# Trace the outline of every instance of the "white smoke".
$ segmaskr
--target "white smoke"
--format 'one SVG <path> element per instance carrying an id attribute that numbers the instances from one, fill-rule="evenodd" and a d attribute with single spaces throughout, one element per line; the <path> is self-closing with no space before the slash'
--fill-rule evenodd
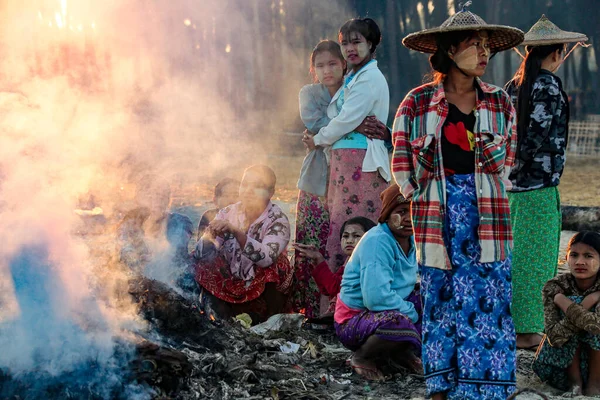
<path id="1" fill-rule="evenodd" d="M 306 81 L 309 49 L 347 19 L 340 6 L 326 7 L 311 0 L 319 32 L 301 53 L 283 46 L 286 69 L 281 82 L 271 82 L 265 71 L 270 38 L 263 33 L 270 19 L 260 15 L 260 1 L 226 2 L 220 0 L 156 2 L 137 0 L 7 0 L 0 3 L 0 179 L 0 370 L 16 378 L 36 373 L 57 377 L 70 374 L 90 362 L 110 372 L 103 377 L 108 392 L 121 384 L 118 372 L 131 354 L 118 355 L 118 340 L 143 327 L 134 315 L 129 300 L 114 294 L 122 291 L 124 275 L 105 255 L 114 249 L 114 230 L 85 237 L 73 234 L 87 221 L 74 213 L 82 196 L 93 195 L 110 227 L 127 210 L 138 206 L 134 194 L 148 176 L 168 180 L 174 189 L 181 181 L 190 185 L 263 160 L 265 147 L 260 138 L 297 113 L 297 91 Z M 270 103 L 265 111 L 245 110 L 239 106 L 255 101 L 247 96 L 255 86 L 276 87 L 283 95 L 282 111 Z M 167 262 L 159 258 L 151 267 L 152 276 L 172 282 L 172 275 L 159 267 Z M 291 20 L 281 26 L 282 35 L 302 21 Z M 289 1 L 288 13 L 299 13 L 304 6 Z M 328 12 L 340 22 L 333 25 Z"/>

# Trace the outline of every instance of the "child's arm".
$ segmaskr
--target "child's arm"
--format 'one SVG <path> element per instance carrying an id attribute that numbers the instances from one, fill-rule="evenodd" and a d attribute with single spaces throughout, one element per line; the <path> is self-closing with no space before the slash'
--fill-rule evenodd
<path id="1" fill-rule="evenodd" d="M 596 292 L 586 296 L 581 305 L 575 303 L 571 301 L 571 304 L 567 307 L 565 313 L 567 321 L 568 320 L 579 329 L 584 330 L 594 335 L 600 335 L 600 315 L 595 312 L 589 310 L 597 304 L 600 299 L 600 292 Z M 564 300 L 558 299 L 560 301 Z"/>
<path id="2" fill-rule="evenodd" d="M 300 116 L 307 129 L 313 133 L 317 133 L 321 128 L 328 125 L 331 120 L 327 115 L 327 111 L 328 101 L 324 98 L 320 92 L 322 89 L 317 85 L 307 85 L 302 88 L 299 95 Z"/>
<path id="3" fill-rule="evenodd" d="M 571 323 L 570 319 L 564 318 L 561 314 L 561 310 L 555 302 L 555 297 L 558 295 L 562 295 L 562 289 L 556 282 L 548 281 L 543 289 L 544 316 L 545 328 L 545 332 L 549 339 L 553 347 L 560 347 L 570 340 L 573 336 L 577 334 L 579 329 Z"/>
<path id="4" fill-rule="evenodd" d="M 328 264 L 322 254 L 317 250 L 315 246 L 297 243 L 293 245 L 297 252 L 297 256 L 305 257 L 311 260 L 312 265 L 315 266 L 311 273 L 321 293 L 330 296 L 337 295 L 340 291 L 341 282 L 344 268 L 343 267 L 339 268 L 337 272 L 333 273 L 329 268 Z"/>
<path id="5" fill-rule="evenodd" d="M 313 278 L 317 284 L 322 294 L 329 296 L 333 296 L 339 294 L 343 273 L 344 267 L 340 267 L 335 273 L 331 271 L 326 261 L 323 261 L 315 267 L 312 273 Z"/>
<path id="6" fill-rule="evenodd" d="M 349 92 L 340 113 L 334 118 L 330 122 L 327 126 L 320 129 L 318 133 L 313 139 L 315 146 L 321 146 L 332 145 L 347 134 L 355 130 L 369 114 L 375 105 L 378 95 L 373 89 L 368 81 L 363 79 L 357 81 Z"/>

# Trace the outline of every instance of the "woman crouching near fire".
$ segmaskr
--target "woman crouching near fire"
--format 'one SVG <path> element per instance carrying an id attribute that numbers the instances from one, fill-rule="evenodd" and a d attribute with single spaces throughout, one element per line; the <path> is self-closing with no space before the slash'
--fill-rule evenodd
<path id="1" fill-rule="evenodd" d="M 194 256 L 198 261 L 196 268 L 196 280 L 203 289 L 202 303 L 221 318 L 230 318 L 242 313 L 250 315 L 253 324 L 265 321 L 270 316 L 285 311 L 289 289 L 292 282 L 293 270 L 285 252 L 290 239 L 290 225 L 287 217 L 280 208 L 270 201 L 275 191 L 276 177 L 272 169 L 264 165 L 254 165 L 245 170 L 240 186 L 239 195 L 240 201 L 219 211 L 203 236 L 196 246 Z"/>
<path id="2" fill-rule="evenodd" d="M 422 372 L 422 368 L 418 355 L 421 350 L 421 329 L 420 325 L 421 305 L 419 294 L 415 286 L 417 279 L 417 263 L 410 219 L 410 203 L 401 195 L 397 185 L 393 185 L 381 193 L 382 207 L 378 225 L 370 230 L 363 236 L 346 264 L 334 316 L 336 333 L 342 344 L 355 353 L 349 361 L 354 371 L 370 380 L 382 380 L 381 361 L 387 360 L 403 363 L 416 372 Z"/>
<path id="3" fill-rule="evenodd" d="M 545 334 L 532 368 L 540 379 L 561 390 L 571 390 L 577 395 L 595 396 L 600 395 L 600 306 L 600 282 L 597 277 L 600 266 L 600 234 L 588 231 L 578 233 L 570 239 L 567 250 L 568 273 L 562 274 L 548 281 L 543 289 Z"/>

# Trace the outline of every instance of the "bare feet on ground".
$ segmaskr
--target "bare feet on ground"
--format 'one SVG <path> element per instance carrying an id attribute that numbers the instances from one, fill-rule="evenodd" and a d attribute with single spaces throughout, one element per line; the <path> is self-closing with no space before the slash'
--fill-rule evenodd
<path id="1" fill-rule="evenodd" d="M 384 379 L 382 372 L 378 369 L 374 361 L 366 359 L 362 359 L 354 356 L 350 360 L 350 364 L 353 370 L 358 374 L 364 377 L 365 379 L 373 381 L 380 381 Z"/>
<path id="2" fill-rule="evenodd" d="M 523 334 L 517 334 L 516 343 L 518 349 L 536 350 L 540 343 L 542 339 L 541 335 L 537 333 L 525 333 Z"/>

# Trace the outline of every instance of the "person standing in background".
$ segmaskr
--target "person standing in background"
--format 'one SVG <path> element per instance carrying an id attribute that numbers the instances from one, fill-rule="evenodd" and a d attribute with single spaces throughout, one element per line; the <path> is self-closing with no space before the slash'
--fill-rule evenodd
<path id="1" fill-rule="evenodd" d="M 332 118 L 328 125 L 320 129 L 316 135 L 306 135 L 303 140 L 309 149 L 331 146 L 330 171 L 328 193 L 328 206 L 330 214 L 330 230 L 327 243 L 327 256 L 330 268 L 335 272 L 344 262 L 346 256 L 342 253 L 338 234 L 341 226 L 349 218 L 360 216 L 376 220 L 381 207 L 379 195 L 388 186 L 391 176 L 388 152 L 384 140 L 389 140 L 389 133 L 386 128 L 383 135 L 369 131 L 365 135 L 355 131 L 368 116 L 375 116 L 378 122 L 385 126 L 389 110 L 389 90 L 387 82 L 377 65 L 374 55 L 381 38 L 381 32 L 375 21 L 369 18 L 348 20 L 340 29 L 338 36 L 344 58 L 351 72 L 346 76 L 343 88 L 335 94 L 328 108 L 328 115 Z"/>
<path id="2" fill-rule="evenodd" d="M 423 302 L 422 359 L 428 395 L 433 399 L 506 399 L 516 388 L 516 337 L 511 315 L 511 226 L 506 188 L 515 150 L 515 111 L 508 95 L 500 88 L 481 81 L 491 54 L 517 46 L 523 39 L 523 32 L 515 28 L 488 24 L 467 9 L 468 4 L 438 27 L 411 34 L 403 39 L 403 44 L 410 49 L 432 54 L 429 59 L 434 72 L 434 81 L 410 91 L 399 107 L 393 127 L 394 154 L 392 164 L 394 175 L 403 195 L 412 201 L 411 212 L 421 276 L 421 294 Z"/>
<path id="3" fill-rule="evenodd" d="M 554 74 L 563 62 L 567 43 L 588 40 L 583 34 L 562 31 L 543 15 L 540 20 L 525 34 L 526 56 L 517 72 L 506 88 L 517 110 L 517 129 L 518 143 L 514 167 L 510 176 L 512 187 L 509 194 L 509 199 L 514 238 L 513 263 L 513 315 L 517 336 L 517 348 L 536 349 L 542 338 L 540 334 L 544 328 L 542 290 L 543 285 L 557 273 L 562 218 L 558 186 L 564 168 L 568 136 L 569 102 L 559 77 Z"/>

